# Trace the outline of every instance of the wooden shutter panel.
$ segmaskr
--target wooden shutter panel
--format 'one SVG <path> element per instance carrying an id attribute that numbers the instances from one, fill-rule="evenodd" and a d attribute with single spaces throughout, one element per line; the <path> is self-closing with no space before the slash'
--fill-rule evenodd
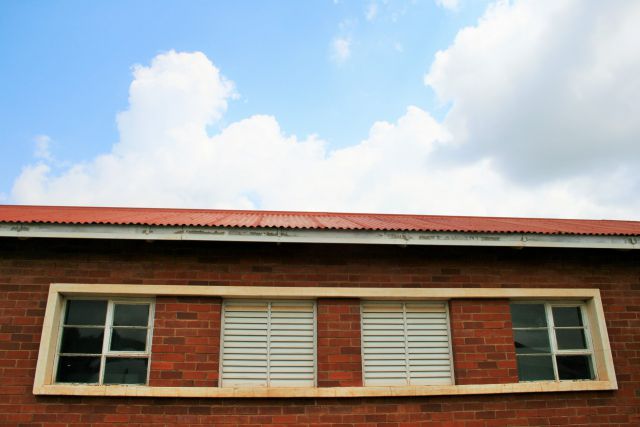
<path id="1" fill-rule="evenodd" d="M 452 384 L 451 353 L 446 303 L 436 302 L 383 302 L 362 302 L 362 342 L 365 385 L 409 385 Z"/>
<path id="2" fill-rule="evenodd" d="M 221 386 L 315 386 L 315 303 L 311 301 L 255 301 L 227 300 L 224 304 L 224 316 L 221 373 Z"/>
<path id="3" fill-rule="evenodd" d="M 271 305 L 270 354 L 270 362 L 269 373 L 271 386 L 315 386 L 315 317 L 313 301 L 293 301 L 283 302 L 273 301 Z"/>
<path id="4" fill-rule="evenodd" d="M 224 318 L 222 337 L 223 352 L 222 356 L 221 371 L 222 386 L 250 385 L 259 386 L 267 386 L 268 324 L 268 302 L 236 301 L 224 301 Z"/>

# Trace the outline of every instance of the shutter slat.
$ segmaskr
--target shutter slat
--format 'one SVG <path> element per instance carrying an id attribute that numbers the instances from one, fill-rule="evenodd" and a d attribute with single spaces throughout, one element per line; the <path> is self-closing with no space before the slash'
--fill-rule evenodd
<path id="1" fill-rule="evenodd" d="M 248 366 L 225 366 L 225 373 L 230 374 L 235 373 L 239 373 L 254 374 L 258 377 L 258 374 L 264 374 L 266 377 L 266 364 L 264 367 Z"/>
<path id="2" fill-rule="evenodd" d="M 414 354 L 412 358 L 413 361 L 418 361 L 424 359 L 438 360 L 441 359 L 449 360 L 449 355 L 448 350 L 441 353 L 434 353 L 418 354 Z M 367 353 L 367 360 L 375 361 L 378 360 L 389 360 L 398 359 L 397 355 L 393 354 L 379 353 Z M 402 354 L 404 355 L 404 351 Z"/>
<path id="3" fill-rule="evenodd" d="M 226 319 L 231 325 L 238 324 L 246 326 L 252 326 L 259 327 L 266 324 L 266 317 L 262 318 L 252 317 L 227 317 Z"/>
<path id="4" fill-rule="evenodd" d="M 373 348 L 375 349 L 368 348 L 363 351 L 363 354 L 367 355 L 367 357 L 370 355 L 384 355 L 389 356 L 389 358 L 395 357 L 396 358 L 404 358 L 405 352 L 406 352 L 405 348 L 385 348 L 381 347 L 379 348 Z"/>
<path id="5" fill-rule="evenodd" d="M 449 371 L 445 371 L 443 370 L 441 371 L 430 372 L 424 371 L 416 372 L 412 373 L 412 379 L 415 378 L 447 378 L 447 376 L 450 380 L 450 375 Z"/>
<path id="6" fill-rule="evenodd" d="M 245 380 L 250 380 L 264 382 L 266 385 L 266 371 L 261 376 L 255 373 L 231 372 L 227 373 L 229 374 L 225 374 L 225 381 L 230 380 L 236 379 Z"/>
<path id="7" fill-rule="evenodd" d="M 278 348 L 271 348 L 271 355 L 279 355 L 296 354 L 309 355 L 313 355 L 314 353 L 313 349 L 310 349 L 309 346 L 305 346 L 301 347 Z"/>
<path id="8" fill-rule="evenodd" d="M 246 366 L 263 367 L 267 368 L 267 360 L 254 359 L 253 360 L 247 359 L 240 359 L 232 358 L 234 359 L 224 358 L 224 366 Z"/>
<path id="9" fill-rule="evenodd" d="M 374 374 L 382 372 L 383 373 L 402 373 L 399 375 L 404 375 L 406 371 L 406 367 L 404 363 L 400 365 L 375 365 L 365 364 L 367 370 L 367 374 Z"/>
<path id="10" fill-rule="evenodd" d="M 280 386 L 285 387 L 304 387 L 309 386 L 309 383 L 314 381 L 313 379 L 309 380 L 309 379 L 298 380 L 289 378 L 284 380 L 276 379 L 271 379 L 271 385 L 276 387 Z"/>
<path id="11" fill-rule="evenodd" d="M 281 354 L 283 355 L 275 354 L 271 353 L 271 360 L 272 364 L 280 363 L 278 361 L 287 361 L 291 362 L 302 361 L 313 363 L 314 362 L 313 353 L 309 352 L 311 353 L 305 354 Z"/>
<path id="12" fill-rule="evenodd" d="M 442 377 L 438 378 L 434 377 L 426 378 L 412 378 L 411 383 L 415 385 L 450 385 L 452 382 L 450 374 L 449 376 Z"/>
<path id="13" fill-rule="evenodd" d="M 270 366 L 275 367 L 289 367 L 287 366 L 295 367 L 302 366 L 306 367 L 313 366 L 313 360 L 296 360 L 285 359 L 281 360 L 277 360 L 279 361 L 271 360 L 270 365 Z"/>
<path id="14" fill-rule="evenodd" d="M 385 371 L 381 372 L 367 372 L 367 380 L 370 378 L 395 378 L 402 381 L 403 383 L 406 382 L 406 376 L 403 371 L 402 373 L 394 372 Z"/>
<path id="15" fill-rule="evenodd" d="M 224 351 L 227 353 L 235 353 L 258 354 L 262 354 L 266 355 L 266 343 L 242 342 L 226 342 Z"/>
<path id="16" fill-rule="evenodd" d="M 416 337 L 423 336 L 434 336 L 445 335 L 447 334 L 446 325 L 430 325 L 429 329 L 420 330 L 416 328 L 411 329 L 407 329 L 407 335 Z M 378 336 L 395 335 L 403 332 L 403 328 L 399 328 L 395 329 L 366 329 L 367 335 L 373 337 Z"/>

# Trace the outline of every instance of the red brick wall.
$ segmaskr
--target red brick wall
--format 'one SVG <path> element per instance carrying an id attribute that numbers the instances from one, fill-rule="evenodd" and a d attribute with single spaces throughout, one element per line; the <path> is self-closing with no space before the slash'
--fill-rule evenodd
<path id="1" fill-rule="evenodd" d="M 152 358 L 149 382 L 150 386 L 214 387 L 218 386 L 218 369 L 220 353 L 221 299 L 208 297 L 156 297 L 155 318 L 153 335 Z"/>
<path id="2" fill-rule="evenodd" d="M 485 300 L 476 300 L 460 299 L 450 301 L 450 317 L 452 336 L 452 348 L 454 359 L 454 371 L 457 384 L 480 384 L 513 383 L 518 382 L 517 366 L 511 320 L 509 303 L 507 299 Z"/>
<path id="3" fill-rule="evenodd" d="M 208 425 L 227 424 L 260 425 L 272 422 L 281 425 L 341 424 L 359 426 L 462 426 L 611 425 L 640 426 L 640 253 L 628 251 L 536 249 L 425 247 L 376 247 L 365 245 L 287 245 L 168 242 L 107 241 L 34 239 L 24 240 L 1 238 L 0 243 L 0 425 L 50 426 L 57 425 Z M 122 398 L 35 396 L 31 393 L 48 287 L 50 282 L 193 285 L 336 286 L 375 287 L 492 287 L 600 288 L 619 386 L 617 391 L 394 398 L 308 399 L 216 399 Z"/>
<path id="4" fill-rule="evenodd" d="M 360 299 L 318 299 L 317 304 L 317 365 L 318 377 L 317 382 L 319 387 L 356 386 L 362 386 L 362 375 L 360 315 Z"/>

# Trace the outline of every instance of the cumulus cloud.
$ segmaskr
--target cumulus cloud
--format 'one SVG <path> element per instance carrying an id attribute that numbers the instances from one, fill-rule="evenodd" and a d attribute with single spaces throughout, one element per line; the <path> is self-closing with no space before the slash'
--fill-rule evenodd
<path id="1" fill-rule="evenodd" d="M 640 25 L 640 3 L 621 1 L 606 2 L 574 0 L 499 2 L 490 7 L 477 25 L 461 30 L 450 47 L 438 53 L 425 79 L 442 102 L 453 105 L 444 123 L 456 136 L 459 147 L 457 155 L 474 159 L 491 156 L 499 169 L 511 178 L 527 184 L 564 179 L 574 176 L 608 174 L 620 168 L 637 168 L 640 157 L 640 48 Z"/>
<path id="2" fill-rule="evenodd" d="M 420 170 L 425 159 L 438 143 L 446 141 L 449 135 L 429 114 L 412 106 L 396 123 L 380 122 L 374 124 L 367 139 L 351 147 L 329 152 L 326 143 L 313 136 L 303 139 L 285 134 L 273 116 L 257 115 L 231 124 L 214 136 L 207 135 L 206 127 L 219 117 L 232 93 L 232 84 L 223 78 L 213 64 L 201 54 L 178 54 L 173 52 L 156 57 L 150 67 L 136 67 L 130 90 L 130 108 L 118 116 L 120 140 L 111 151 L 88 162 L 74 165 L 58 173 L 44 162 L 26 167 L 13 186 L 13 197 L 18 203 L 245 208 L 316 209 L 349 209 L 357 206 L 371 210 L 381 210 L 387 196 L 396 198 L 397 186 L 410 178 L 411 171 L 404 176 L 398 169 Z"/>
<path id="3" fill-rule="evenodd" d="M 351 45 L 352 43 L 350 37 L 337 37 L 332 40 L 331 46 L 331 58 L 334 62 L 339 63 L 343 63 L 349 59 L 351 55 Z"/>
<path id="4" fill-rule="evenodd" d="M 17 203 L 359 211 L 489 215 L 640 218 L 638 151 L 639 84 L 638 53 L 633 42 L 639 38 L 632 23 L 640 19 L 639 8 L 630 2 L 593 3 L 558 1 L 534 8 L 539 2 L 499 3 L 489 8 L 476 26 L 461 30 L 452 45 L 438 54 L 425 78 L 441 100 L 452 107 L 442 123 L 423 110 L 410 105 L 399 118 L 373 123 L 366 138 L 337 150 L 317 136 L 302 138 L 286 133 L 272 115 L 256 115 L 230 124 L 213 135 L 206 131 L 219 123 L 235 93 L 234 85 L 201 53 L 167 53 L 157 56 L 149 66 L 136 66 L 131 84 L 128 109 L 117 116 L 120 139 L 107 154 L 63 168 L 52 168 L 46 160 L 26 166 L 14 185 L 10 200 Z"/>

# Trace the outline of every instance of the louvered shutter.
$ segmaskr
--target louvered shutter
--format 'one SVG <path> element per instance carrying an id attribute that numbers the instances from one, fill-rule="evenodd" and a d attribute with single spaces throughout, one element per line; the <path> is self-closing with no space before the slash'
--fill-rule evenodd
<path id="1" fill-rule="evenodd" d="M 223 386 L 246 385 L 267 386 L 268 324 L 269 306 L 268 302 L 230 301 L 224 301 L 224 318 L 222 340 L 223 349 L 221 375 Z"/>
<path id="2" fill-rule="evenodd" d="M 271 386 L 315 386 L 315 365 L 314 350 L 315 346 L 314 307 L 314 301 L 293 301 L 283 302 L 273 301 L 271 305 L 270 352 L 270 363 L 269 370 Z"/>
<path id="3" fill-rule="evenodd" d="M 222 386 L 315 386 L 315 305 L 313 301 L 257 301 L 227 300 L 224 304 L 224 319 L 222 339 L 222 365 L 221 370 Z"/>
<path id="4" fill-rule="evenodd" d="M 372 302 L 362 302 L 362 341 L 365 385 L 411 385 L 452 384 L 451 353 L 446 303 L 436 302 Z"/>

